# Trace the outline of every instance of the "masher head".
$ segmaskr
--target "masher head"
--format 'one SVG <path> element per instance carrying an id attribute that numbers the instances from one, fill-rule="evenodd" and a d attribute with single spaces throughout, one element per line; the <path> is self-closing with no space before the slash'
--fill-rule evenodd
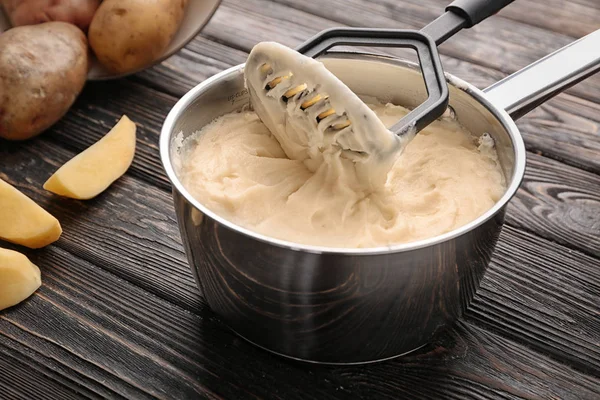
<path id="1" fill-rule="evenodd" d="M 285 46 L 271 42 L 261 42 L 253 48 L 248 58 L 244 70 L 247 85 L 255 112 L 279 141 L 288 157 L 301 160 L 318 158 L 319 153 L 341 151 L 343 156 L 359 163 L 365 163 L 375 158 L 380 159 L 393 156 L 401 148 L 402 142 L 408 138 L 393 135 L 366 104 L 320 62 L 305 56 Z"/>

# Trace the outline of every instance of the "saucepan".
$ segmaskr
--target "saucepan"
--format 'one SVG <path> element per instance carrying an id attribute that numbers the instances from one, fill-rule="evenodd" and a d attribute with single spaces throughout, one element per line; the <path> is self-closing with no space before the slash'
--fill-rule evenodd
<path id="1" fill-rule="evenodd" d="M 514 121 L 549 98 L 600 69 L 600 29 L 482 91 L 453 75 L 446 74 L 450 95 L 449 104 L 459 122 L 476 135 L 488 133 L 494 140 L 507 183 L 506 192 L 491 209 L 472 222 L 446 234 L 421 241 L 375 248 L 333 248 L 298 244 L 262 235 L 228 221 L 191 196 L 178 178 L 176 166 L 179 141 L 219 116 L 249 106 L 249 95 L 244 86 L 243 65 L 235 66 L 208 79 L 189 91 L 173 108 L 164 122 L 160 138 L 160 153 L 165 170 L 172 184 L 175 208 L 185 250 L 196 281 L 210 307 L 238 334 L 252 343 L 284 356 L 312 362 L 342 364 L 373 362 L 405 354 L 421 347 L 461 316 L 473 298 L 486 269 L 503 225 L 506 206 L 517 190 L 524 176 L 526 153 L 522 137 Z M 416 107 L 427 97 L 418 66 L 403 60 L 374 54 L 330 52 L 319 59 L 356 93 L 409 107 Z"/>

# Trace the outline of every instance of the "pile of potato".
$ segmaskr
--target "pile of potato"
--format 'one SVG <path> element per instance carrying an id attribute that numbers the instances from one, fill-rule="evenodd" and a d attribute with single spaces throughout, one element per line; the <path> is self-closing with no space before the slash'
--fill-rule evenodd
<path id="1" fill-rule="evenodd" d="M 24 140 L 39 134 L 56 122 L 67 112 L 83 88 L 90 65 L 90 49 L 105 68 L 113 74 L 122 74 L 139 70 L 149 65 L 163 54 L 177 31 L 183 18 L 187 0 L 0 0 L 1 4 L 13 27 L 0 35 L 0 138 L 12 140 Z"/>

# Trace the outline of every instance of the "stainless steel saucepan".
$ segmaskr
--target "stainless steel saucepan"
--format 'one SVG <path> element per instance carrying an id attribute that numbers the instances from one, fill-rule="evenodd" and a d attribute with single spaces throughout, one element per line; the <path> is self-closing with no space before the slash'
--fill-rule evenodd
<path id="1" fill-rule="evenodd" d="M 482 91 L 452 75 L 446 74 L 450 92 L 449 103 L 460 122 L 475 134 L 489 133 L 494 139 L 508 186 L 506 192 L 493 208 L 469 224 L 440 236 L 416 242 L 376 248 L 350 249 L 302 245 L 261 235 L 230 222 L 213 212 L 191 196 L 179 179 L 173 164 L 177 148 L 176 134 L 190 135 L 217 117 L 249 105 L 249 96 L 244 87 L 243 65 L 235 66 L 201 83 L 185 95 L 173 108 L 164 122 L 160 139 L 160 153 L 165 170 L 172 183 L 175 207 L 185 249 L 196 280 L 211 308 L 238 334 L 257 345 L 281 355 L 313 362 L 351 364 L 388 359 L 417 349 L 462 315 L 477 289 L 489 262 L 503 224 L 506 205 L 518 189 L 524 175 L 526 154 L 522 138 L 513 120 L 523 115 L 552 96 L 600 69 L 600 29 Z M 320 60 L 355 92 L 409 107 L 418 106 L 427 96 L 417 65 L 398 59 L 376 55 L 348 53 L 329 53 Z"/>

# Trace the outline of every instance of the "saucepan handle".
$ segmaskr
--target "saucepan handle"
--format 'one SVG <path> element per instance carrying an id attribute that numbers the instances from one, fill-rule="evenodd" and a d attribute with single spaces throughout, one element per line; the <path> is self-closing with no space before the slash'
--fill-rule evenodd
<path id="1" fill-rule="evenodd" d="M 514 120 L 519 118 L 562 91 L 595 73 L 600 71 L 600 30 L 597 30 L 522 69 L 485 89 L 486 97 L 495 105 L 506 110 Z"/>

